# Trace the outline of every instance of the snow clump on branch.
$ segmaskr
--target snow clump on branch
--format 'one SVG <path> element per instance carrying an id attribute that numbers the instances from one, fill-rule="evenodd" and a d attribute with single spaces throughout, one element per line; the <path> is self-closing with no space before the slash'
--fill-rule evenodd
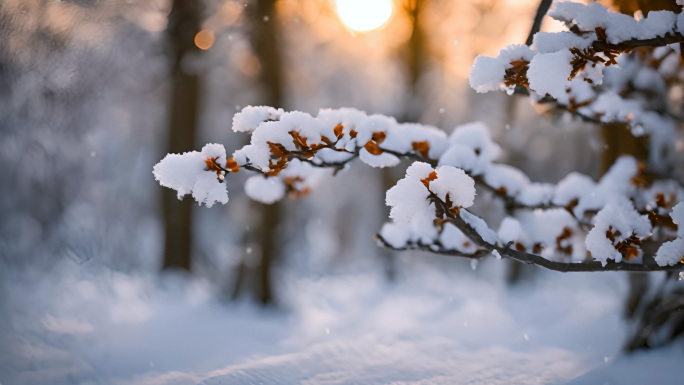
<path id="1" fill-rule="evenodd" d="M 185 195 L 190 194 L 199 203 L 210 207 L 216 202 L 224 204 L 229 201 L 227 190 L 223 181 L 225 174 L 225 168 L 221 165 L 226 165 L 227 161 L 224 146 L 219 144 L 206 144 L 200 152 L 192 151 L 181 154 L 169 154 L 153 167 L 153 173 L 156 180 L 163 186 L 176 190 L 178 199 L 182 199 Z"/>
<path id="2" fill-rule="evenodd" d="M 586 245 L 591 254 L 605 266 L 609 258 L 619 262 L 625 257 L 628 261 L 641 256 L 642 252 L 639 246 L 643 239 L 651 235 L 651 223 L 646 215 L 640 215 L 634 208 L 631 202 L 624 198 L 618 197 L 608 202 L 597 214 L 594 227 L 586 237 Z"/>
<path id="3" fill-rule="evenodd" d="M 424 162 L 414 162 L 406 171 L 406 176 L 398 181 L 396 185 L 387 191 L 386 200 L 387 205 L 391 207 L 390 218 L 394 221 L 383 226 L 380 234 L 392 247 L 403 247 L 410 242 L 420 242 L 429 245 L 439 234 L 438 228 L 434 224 L 437 208 L 434 201 L 429 198 L 433 196 L 444 202 L 452 214 L 458 214 L 461 208 L 467 208 L 473 204 L 476 193 L 473 179 L 462 170 L 451 166 L 439 166 L 435 168 Z M 460 238 L 459 234 L 453 228 L 448 231 L 454 232 L 454 236 Z"/>
<path id="4" fill-rule="evenodd" d="M 656 262 L 661 266 L 668 265 L 674 265 L 684 260 L 684 202 L 681 202 L 675 206 L 670 214 L 673 222 L 678 226 L 677 231 L 677 237 L 674 241 L 665 242 L 658 250 L 655 257 Z"/>

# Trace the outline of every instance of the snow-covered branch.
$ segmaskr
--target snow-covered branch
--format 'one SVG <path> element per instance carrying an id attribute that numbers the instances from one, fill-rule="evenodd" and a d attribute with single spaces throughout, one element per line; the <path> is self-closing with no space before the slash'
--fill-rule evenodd
<path id="1" fill-rule="evenodd" d="M 683 268 L 684 264 L 678 263 L 671 265 L 657 263 L 659 257 L 644 256 L 644 262 L 639 264 L 622 261 L 608 261 L 604 263 L 597 261 L 566 262 L 550 260 L 539 255 L 519 250 L 516 245 L 517 243 L 511 240 L 504 244 L 500 240 L 496 242 L 486 240 L 471 223 L 445 209 L 448 205 L 433 194 L 429 198 L 441 208 L 445 218 L 441 220 L 442 224 L 449 222 L 460 231 L 461 239 L 466 239 L 465 247 L 471 246 L 468 242 L 472 241 L 475 246 L 475 251 L 469 252 L 445 247 L 440 239 L 428 244 L 420 240 L 416 242 L 410 241 L 403 246 L 397 247 L 385 239 L 382 234 L 375 235 L 379 244 L 394 250 L 420 250 L 444 255 L 461 257 L 478 260 L 490 255 L 495 255 L 498 259 L 505 258 L 528 264 L 535 264 L 554 271 L 567 272 L 616 271 L 652 271 L 679 270 Z M 569 233 L 565 232 L 558 239 L 562 240 Z M 680 254 L 684 255 L 684 250 L 679 250 Z M 492 239 L 493 235 L 489 233 L 488 238 Z M 470 220 L 475 223 L 483 223 Z"/>
<path id="2" fill-rule="evenodd" d="M 559 109 L 569 112 L 587 121 L 599 123 L 624 123 L 630 126 L 634 136 L 650 135 L 653 161 L 658 162 L 657 156 L 668 146 L 667 140 L 673 133 L 677 114 L 671 112 L 668 102 L 667 85 L 680 82 L 681 68 L 679 43 L 683 42 L 684 15 L 666 11 L 649 12 L 648 17 L 638 20 L 631 16 L 613 12 L 598 3 L 587 5 L 570 2 L 557 2 L 549 14 L 552 18 L 564 22 L 569 30 L 556 33 L 539 32 L 535 34 L 532 45 L 511 45 L 503 49 L 496 58 L 483 56 L 477 58 L 470 72 L 470 85 L 478 92 L 502 90 L 510 94 L 528 90 L 532 101 L 546 103 L 553 100 Z M 623 55 L 632 52 L 640 47 L 639 54 Z"/>
<path id="3" fill-rule="evenodd" d="M 442 254 L 478 259 L 488 251 L 499 258 L 504 257 L 527 263 L 537 264 L 556 271 L 594 271 L 615 270 L 648 271 L 680 269 L 684 266 L 680 261 L 684 255 L 684 250 L 674 251 L 676 241 L 666 243 L 674 249 L 660 248 L 654 262 L 653 255 L 645 255 L 641 246 L 643 242 L 651 242 L 653 228 L 662 225 L 656 222 L 654 226 L 649 216 L 639 214 L 630 201 L 620 195 L 614 195 L 596 215 L 595 225 L 587 235 L 574 223 L 567 211 L 557 209 L 528 211 L 520 213 L 516 218 L 507 217 L 501 224 L 497 233 L 491 230 L 485 222 L 465 209 L 470 206 L 470 192 L 467 183 L 458 183 L 458 177 L 448 177 L 450 188 L 446 195 L 438 182 L 440 178 L 439 170 L 432 170 L 428 164 L 416 162 L 407 170 L 406 177 L 388 191 L 387 202 L 392 208 L 390 216 L 394 221 L 385 225 L 378 237 L 381 244 L 390 246 L 395 249 L 419 249 Z M 672 214 L 675 221 L 679 220 L 679 210 L 684 211 L 684 204 L 680 203 Z M 465 204 L 454 203 L 455 196 L 462 201 L 465 195 Z M 588 256 L 593 256 L 598 262 L 588 261 Z"/>
<path id="4" fill-rule="evenodd" d="M 190 194 L 199 202 L 211 206 L 214 202 L 227 203 L 228 197 L 223 178 L 242 169 L 257 173 L 246 181 L 245 190 L 251 198 L 267 203 L 275 202 L 288 194 L 298 196 L 308 193 L 326 175 L 343 169 L 356 158 L 373 167 L 390 167 L 398 165 L 402 157 L 414 160 L 405 177 L 387 192 L 387 204 L 393 208 L 390 215 L 393 222 L 385 225 L 379 235 L 380 242 L 397 249 L 418 248 L 440 253 L 478 259 L 489 253 L 562 271 L 623 270 L 650 271 L 682 267 L 676 256 L 682 242 L 675 234 L 680 219 L 669 220 L 670 209 L 684 199 L 684 189 L 674 181 L 651 180 L 646 166 L 629 157 L 620 158 L 597 183 L 585 175 L 571 173 L 557 184 L 532 182 L 520 169 L 494 162 L 501 150 L 483 123 L 471 123 L 457 127 L 450 136 L 435 127 L 416 124 L 397 123 L 393 118 L 380 115 L 369 115 L 354 109 L 323 110 L 315 117 L 302 112 L 287 112 L 269 107 L 247 107 L 233 118 L 233 130 L 251 134 L 251 142 L 227 158 L 222 145 L 208 144 L 202 151 L 169 155 L 153 168 L 155 176 L 161 185 L 177 189 L 179 196 Z M 477 186 L 504 200 L 508 216 L 494 233 L 483 220 L 466 210 L 475 200 Z M 642 242 L 668 242 L 654 262 L 641 249 Z M 588 262 L 589 255 L 599 262 Z"/>
<path id="5" fill-rule="evenodd" d="M 679 28 L 679 24 L 684 24 L 684 17 L 668 11 L 651 12 L 648 17 L 638 21 L 630 16 L 612 12 L 598 3 L 587 5 L 571 2 L 557 2 L 549 14 L 552 18 L 564 22 L 569 31 L 554 33 L 539 32 L 535 34 L 531 46 L 521 45 L 510 45 L 502 50 L 496 58 L 481 56 L 476 59 L 470 74 L 470 84 L 477 92 L 487 92 L 495 90 L 502 90 L 512 93 L 515 86 L 529 87 L 539 98 L 548 95 L 567 105 L 574 96 L 572 87 L 575 79 L 589 84 L 600 85 L 603 79 L 603 71 L 606 67 L 617 65 L 618 56 L 640 47 L 659 47 L 684 42 L 684 37 Z"/>

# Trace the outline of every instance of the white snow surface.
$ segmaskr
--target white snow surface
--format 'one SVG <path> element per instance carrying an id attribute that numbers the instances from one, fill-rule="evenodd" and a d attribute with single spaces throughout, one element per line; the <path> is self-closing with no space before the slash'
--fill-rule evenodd
<path id="1" fill-rule="evenodd" d="M 569 31 L 563 31 L 554 33 L 550 32 L 540 32 L 534 35 L 533 42 L 531 49 L 540 53 L 549 53 L 557 51 L 559 46 L 564 47 L 576 47 L 582 49 L 587 48 L 594 39 L 583 37 Z"/>
<path id="2" fill-rule="evenodd" d="M 672 218 L 674 223 L 678 225 L 678 229 L 677 231 L 678 237 L 684 237 L 684 202 L 679 202 L 673 209 L 670 215 Z"/>
<path id="3" fill-rule="evenodd" d="M 498 90 L 502 88 L 502 82 L 505 75 L 506 63 L 498 58 L 494 58 L 480 55 L 476 58 L 469 75 L 469 84 L 477 93 L 485 93 Z"/>
<path id="4" fill-rule="evenodd" d="M 244 132 L 249 133 L 253 131 L 262 123 L 266 121 L 275 121 L 279 120 L 281 115 L 283 115 L 285 111 L 282 109 L 277 109 L 273 107 L 265 106 L 249 106 L 244 108 L 233 116 L 232 130 L 236 132 Z"/>
<path id="5" fill-rule="evenodd" d="M 572 70 L 571 62 L 574 55 L 568 49 L 564 49 L 555 52 L 539 54 L 534 57 L 529 64 L 529 68 L 527 75 L 530 83 L 529 87 L 541 96 L 548 94 L 557 99 L 566 98 L 566 90 L 570 83 L 568 79 Z"/>
<path id="6" fill-rule="evenodd" d="M 609 42 L 614 44 L 633 39 L 648 39 L 656 37 L 660 37 L 675 31 L 677 15 L 668 11 L 659 11 L 649 12 L 648 16 L 638 21 L 633 17 L 616 12 L 610 11 L 604 6 L 597 3 L 586 5 L 579 3 L 567 1 L 556 2 L 548 15 L 556 20 L 575 23 L 582 31 L 592 31 L 597 27 L 604 27 Z"/>
<path id="7" fill-rule="evenodd" d="M 400 163 L 400 159 L 393 155 L 385 152 L 378 155 L 374 155 L 369 153 L 364 147 L 359 153 L 359 159 L 363 162 L 367 164 L 372 167 L 382 168 L 387 167 L 394 167 Z"/>
<path id="8" fill-rule="evenodd" d="M 446 201 L 448 196 L 453 205 L 466 208 L 473 205 L 476 193 L 473 179 L 469 176 L 461 169 L 449 166 L 440 166 L 435 169 L 437 178 L 429 183 L 430 190 L 442 200 Z"/>
<path id="9" fill-rule="evenodd" d="M 655 257 L 655 261 L 661 266 L 674 265 L 681 261 L 684 257 L 684 239 L 679 237 L 674 240 L 663 243 L 658 250 Z"/>
<path id="10" fill-rule="evenodd" d="M 281 308 L 265 310 L 246 303 L 221 303 L 206 283 L 171 276 L 156 283 L 148 277 L 61 267 L 57 273 L 22 294 L 23 305 L 0 317 L 0 380 L 3 384 L 22 385 L 102 384 L 125 385 L 258 384 L 578 384 L 678 384 L 684 374 L 682 344 L 626 357 L 620 350 L 627 328 L 620 316 L 628 282 L 624 274 L 567 274 L 544 272 L 521 287 L 512 288 L 502 284 L 503 263 L 492 258 L 473 271 L 447 264 L 422 264 L 408 257 L 402 265 L 406 269 L 393 284 L 385 281 L 380 273 L 371 272 L 317 277 L 290 277 L 279 285 Z M 19 279 L 8 281 L 15 290 L 24 289 Z"/>
<path id="11" fill-rule="evenodd" d="M 534 56 L 535 52 L 529 47 L 525 45 L 509 45 L 500 51 L 499 55 L 495 58 L 483 56 L 478 56 L 474 62 L 469 75 L 469 83 L 471 87 L 479 93 L 484 93 L 497 90 L 506 90 L 512 92 L 512 90 L 503 85 L 503 79 L 507 68 L 511 67 L 510 62 L 522 59 L 529 62 Z"/>
<path id="12" fill-rule="evenodd" d="M 510 196 L 517 196 L 524 188 L 530 184 L 529 178 L 518 168 L 505 164 L 490 164 L 487 168 L 484 174 L 484 179 L 486 183 L 496 189 L 504 189 Z"/>

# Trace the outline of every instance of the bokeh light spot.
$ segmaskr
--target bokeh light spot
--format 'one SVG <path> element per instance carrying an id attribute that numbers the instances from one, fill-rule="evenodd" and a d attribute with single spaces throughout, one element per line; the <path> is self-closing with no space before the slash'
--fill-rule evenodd
<path id="1" fill-rule="evenodd" d="M 215 38 L 213 31 L 207 29 L 203 29 L 195 35 L 194 42 L 197 47 L 202 50 L 207 50 L 213 46 Z"/>

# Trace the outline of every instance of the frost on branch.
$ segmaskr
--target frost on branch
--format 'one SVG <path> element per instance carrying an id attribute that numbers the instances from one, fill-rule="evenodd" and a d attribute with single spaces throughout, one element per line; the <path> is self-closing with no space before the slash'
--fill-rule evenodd
<path id="1" fill-rule="evenodd" d="M 228 202 L 228 194 L 223 180 L 225 175 L 225 169 L 231 167 L 226 158 L 225 148 L 219 144 L 206 144 L 201 152 L 193 151 L 180 154 L 169 154 L 153 167 L 153 173 L 155 178 L 162 186 L 171 188 L 177 191 L 177 198 L 181 199 L 189 193 L 199 203 L 210 207 L 216 202 L 224 204 Z"/>

